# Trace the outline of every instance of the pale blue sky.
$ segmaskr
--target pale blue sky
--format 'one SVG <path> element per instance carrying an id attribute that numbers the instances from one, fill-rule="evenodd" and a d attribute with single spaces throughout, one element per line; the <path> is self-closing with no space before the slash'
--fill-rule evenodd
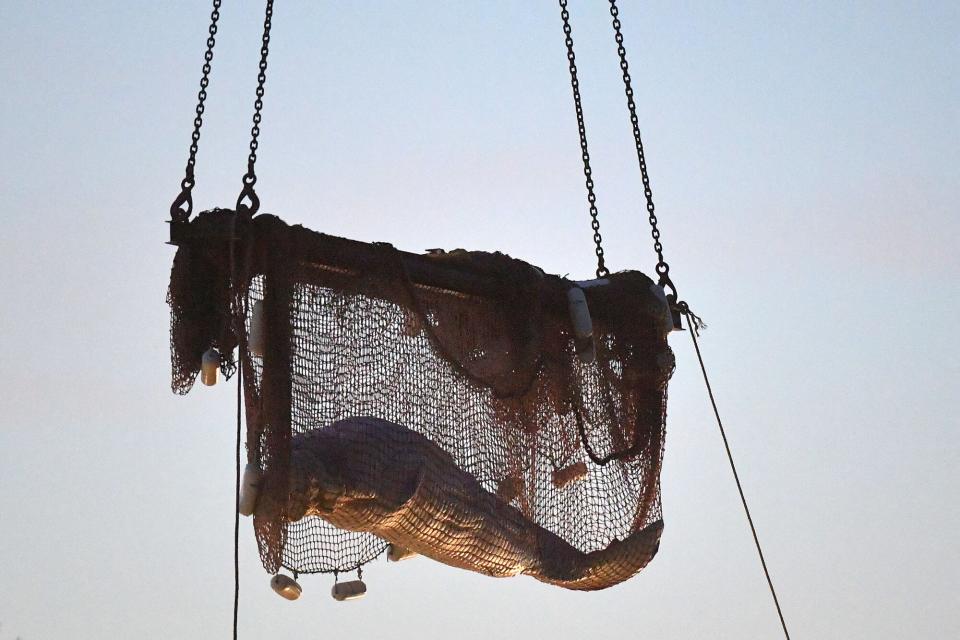
<path id="1" fill-rule="evenodd" d="M 947 638 L 960 636 L 960 420 L 956 418 L 960 357 L 953 325 L 960 311 L 960 6 L 955 2 L 620 2 L 666 253 L 681 292 L 710 324 L 702 346 L 794 638 Z M 172 252 L 163 222 L 182 175 L 209 9 L 208 2 L 4 2 L 0 14 L 1 211 L 0 336 L 0 639 L 228 637 L 232 595 L 233 387 L 198 389 L 185 399 L 170 394 L 165 289 Z M 552 1 L 334 3 L 280 0 L 276 7 L 258 175 L 264 210 L 330 233 L 417 250 L 433 247 L 500 249 L 556 272 L 587 278 L 592 271 L 592 252 L 558 9 Z M 686 334 L 677 334 L 663 485 L 666 528 L 659 556 L 639 577 L 604 593 L 573 594 L 522 578 L 497 581 L 417 559 L 400 565 L 374 564 L 364 573 L 371 593 L 359 603 L 335 604 L 327 577 L 304 577 L 304 598 L 289 604 L 270 592 L 247 520 L 241 531 L 242 637 L 478 638 L 773 638 L 779 630 Z M 654 264 L 605 2 L 578 0 L 571 9 L 609 266 L 650 270 Z M 244 167 L 262 18 L 261 2 L 225 2 L 198 165 L 197 206 L 232 205 Z"/>

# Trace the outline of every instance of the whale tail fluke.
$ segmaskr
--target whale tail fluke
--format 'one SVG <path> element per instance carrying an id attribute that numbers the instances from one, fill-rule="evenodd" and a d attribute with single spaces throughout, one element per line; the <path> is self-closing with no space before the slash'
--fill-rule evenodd
<path id="1" fill-rule="evenodd" d="M 634 576 L 648 564 L 657 553 L 664 522 L 659 520 L 632 534 L 622 541 L 614 540 L 606 548 L 587 553 L 581 552 L 550 532 L 543 529 L 540 538 L 540 561 L 538 566 L 525 572 L 539 581 L 573 590 L 600 590 L 616 585 Z"/>

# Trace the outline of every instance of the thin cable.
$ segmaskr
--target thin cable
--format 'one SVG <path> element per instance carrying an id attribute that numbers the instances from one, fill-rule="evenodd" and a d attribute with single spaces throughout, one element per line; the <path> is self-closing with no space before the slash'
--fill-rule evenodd
<path id="1" fill-rule="evenodd" d="M 237 370 L 237 389 L 236 442 L 235 456 L 236 468 L 235 501 L 234 528 L 234 594 L 233 617 L 233 636 L 234 640 L 238 638 L 239 581 L 239 537 L 240 519 L 239 515 L 241 478 L 241 424 L 242 402 L 242 365 Z"/>
<path id="2" fill-rule="evenodd" d="M 739 477 L 725 431 L 720 416 L 699 347 L 695 327 L 690 314 L 686 314 L 688 327 L 696 352 L 710 400 L 724 445 L 728 459 L 751 531 L 753 538 L 775 606 L 786 639 L 791 640 L 785 621 L 784 617 L 764 556 Z"/>
<path id="3" fill-rule="evenodd" d="M 242 367 L 237 370 L 237 390 L 236 453 L 236 474 L 234 528 L 234 594 L 233 617 L 233 636 L 234 640 L 238 638 L 239 581 L 239 528 L 240 524 L 239 509 L 241 478 L 240 464 L 241 460 L 241 429 Z"/>
<path id="4" fill-rule="evenodd" d="M 237 640 L 238 636 L 239 586 L 239 539 L 240 517 L 241 465 L 242 413 L 242 393 L 243 365 L 242 360 L 237 367 L 236 426 L 235 459 L 235 500 L 234 523 L 234 591 L 233 614 L 233 639 Z M 231 227 L 229 251 L 229 265 L 231 277 L 230 283 L 235 305 L 239 282 L 236 261 L 236 214 L 231 220 Z M 240 340 L 241 330 L 234 328 L 238 338 L 238 360 L 242 359 L 243 349 L 243 344 Z"/>

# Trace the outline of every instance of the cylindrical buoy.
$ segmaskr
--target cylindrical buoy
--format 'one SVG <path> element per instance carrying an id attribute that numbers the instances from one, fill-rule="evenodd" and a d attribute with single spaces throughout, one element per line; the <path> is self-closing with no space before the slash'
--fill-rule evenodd
<path id="1" fill-rule="evenodd" d="M 586 364 L 592 364 L 596 359 L 596 349 L 595 344 L 592 338 L 587 339 L 581 339 L 576 341 L 576 351 L 581 361 Z"/>
<path id="2" fill-rule="evenodd" d="M 271 588 L 279 595 L 284 598 L 292 601 L 298 599 L 302 593 L 302 589 L 296 580 L 288 576 L 281 574 L 277 574 L 271 579 L 270 584 Z"/>
<path id="3" fill-rule="evenodd" d="M 574 334 L 576 351 L 581 361 L 587 364 L 593 363 L 596 358 L 596 351 L 593 336 L 593 325 L 583 288 L 573 287 L 567 291 L 569 313 Z"/>
<path id="4" fill-rule="evenodd" d="M 247 347 L 251 355 L 262 357 L 265 349 L 265 314 L 263 300 L 257 300 L 254 304 L 252 309 L 250 331 Z"/>
<path id="5" fill-rule="evenodd" d="M 597 278 L 597 279 L 582 281 L 576 281 L 577 286 L 583 289 L 605 286 L 610 284 L 610 280 L 607 278 Z"/>
<path id="6" fill-rule="evenodd" d="M 412 558 L 417 556 L 417 553 L 401 546 L 390 543 L 388 546 L 387 560 L 391 562 L 398 562 Z"/>
<path id="7" fill-rule="evenodd" d="M 221 361 L 221 357 L 219 352 L 216 348 L 211 348 L 202 354 L 201 368 L 201 372 L 200 376 L 202 384 L 208 386 L 212 386 L 216 384 L 218 380 Z"/>
<path id="8" fill-rule="evenodd" d="M 257 465 L 248 462 L 245 468 L 242 480 L 239 501 L 239 514 L 246 516 L 250 516 L 254 512 L 259 491 L 262 480 L 262 473 Z"/>
<path id="9" fill-rule="evenodd" d="M 576 337 L 581 339 L 592 338 L 593 334 L 593 326 L 589 310 L 584 292 L 580 287 L 571 287 L 567 293 L 570 318 Z"/>
<path id="10" fill-rule="evenodd" d="M 332 597 L 338 601 L 343 601 L 359 599 L 364 597 L 367 591 L 365 583 L 361 580 L 336 583 L 331 590 Z"/>

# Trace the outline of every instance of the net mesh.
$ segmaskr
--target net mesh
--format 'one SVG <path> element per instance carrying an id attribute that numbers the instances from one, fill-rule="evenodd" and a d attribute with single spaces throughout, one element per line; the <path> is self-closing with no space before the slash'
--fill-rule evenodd
<path id="1" fill-rule="evenodd" d="M 169 293 L 174 391 L 186 394 L 194 384 L 203 352 L 213 345 L 226 355 L 237 349 L 244 376 L 248 460 L 265 473 L 254 522 L 263 565 L 272 573 L 283 567 L 302 573 L 350 571 L 377 557 L 391 540 L 453 565 L 490 573 L 481 531 L 489 532 L 512 518 L 527 528 L 502 532 L 516 553 L 511 569 L 572 588 L 601 588 L 613 579 L 584 579 L 587 567 L 571 578 L 572 559 L 560 570 L 541 567 L 546 549 L 570 546 L 570 558 L 596 558 L 624 542 L 645 534 L 644 561 L 617 560 L 635 574 L 655 552 L 661 517 L 659 475 L 663 452 L 667 385 L 675 363 L 666 339 L 670 321 L 649 277 L 634 271 L 612 274 L 607 284 L 584 289 L 594 327 L 595 360 L 587 362 L 571 325 L 566 292 L 576 284 L 504 255 L 462 251 L 416 257 L 384 244 L 360 243 L 317 233 L 264 214 L 248 220 L 222 209 L 195 217 L 175 257 Z M 453 509 L 450 487 L 464 487 L 484 516 L 475 522 L 473 539 L 424 519 L 464 522 L 469 500 Z M 316 464 L 336 469 L 340 514 L 361 513 L 352 518 L 337 517 Z M 376 515 L 375 496 L 400 495 L 391 513 Z M 353 429 L 351 437 L 335 435 L 352 424 L 369 424 L 373 418 L 390 427 Z M 345 496 L 364 493 L 366 511 L 349 511 Z M 420 484 L 403 494 L 411 468 Z M 530 550 L 539 560 L 517 560 Z"/>

